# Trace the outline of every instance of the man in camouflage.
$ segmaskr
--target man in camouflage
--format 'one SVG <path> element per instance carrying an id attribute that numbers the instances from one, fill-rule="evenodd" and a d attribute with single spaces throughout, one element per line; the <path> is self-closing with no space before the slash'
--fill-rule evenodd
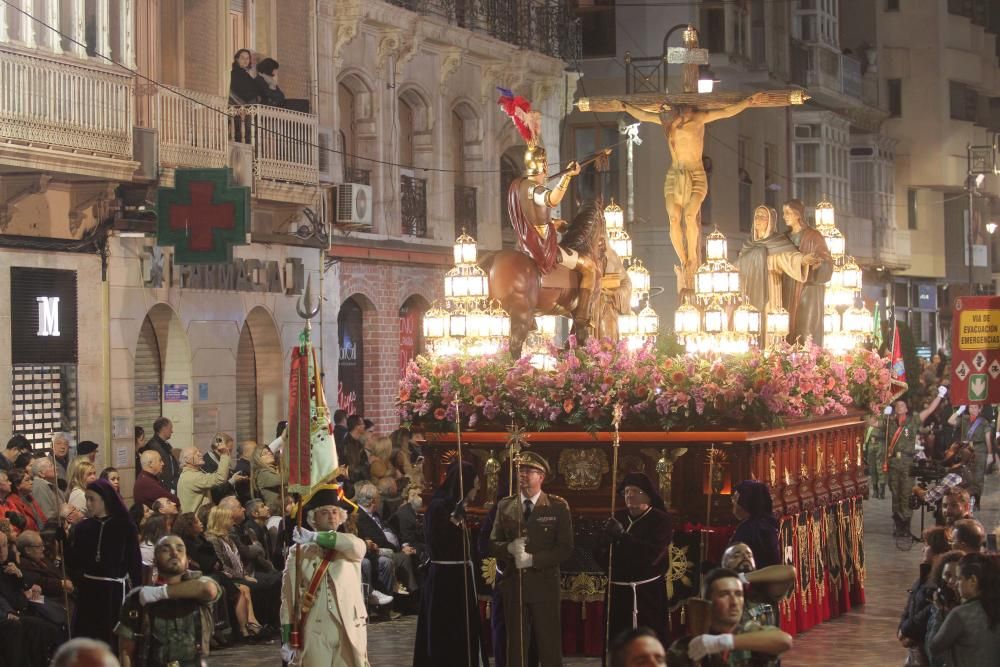
<path id="1" fill-rule="evenodd" d="M 145 586 L 133 589 L 125 599 L 121 611 L 120 621 L 114 632 L 119 636 L 119 655 L 123 667 L 201 667 L 204 657 L 209 654 L 209 644 L 213 625 L 210 606 L 221 597 L 221 589 L 214 581 L 198 572 L 187 570 L 188 560 L 184 543 L 179 536 L 167 535 L 155 544 L 155 564 L 160 576 L 166 583 L 159 586 Z"/>
<path id="2" fill-rule="evenodd" d="M 886 407 L 886 430 L 888 437 L 882 470 L 887 476 L 889 488 L 892 498 L 892 509 L 895 526 L 894 536 L 910 536 L 910 523 L 913 511 L 909 504 L 915 480 L 910 471 L 916 452 L 916 442 L 920 427 L 935 411 L 947 393 L 947 387 L 943 385 L 938 387 L 937 396 L 924 410 L 916 414 L 910 414 L 907 402 L 903 399 L 895 400 L 892 412 Z"/>
<path id="3" fill-rule="evenodd" d="M 864 453 L 869 479 L 871 496 L 877 499 L 884 499 L 886 490 L 886 476 L 882 469 L 885 458 L 884 454 L 885 448 L 885 428 L 883 422 L 876 413 L 868 416 L 868 424 L 865 435 L 864 444 Z"/>

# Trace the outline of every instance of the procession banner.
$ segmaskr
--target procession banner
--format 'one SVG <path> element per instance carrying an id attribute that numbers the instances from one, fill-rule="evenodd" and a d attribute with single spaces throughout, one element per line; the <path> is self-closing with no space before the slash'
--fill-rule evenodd
<path id="1" fill-rule="evenodd" d="M 992 296 L 962 297 L 956 299 L 953 313 L 951 399 L 953 404 L 991 404 L 1000 402 L 1000 297 Z"/>
<path id="2" fill-rule="evenodd" d="M 908 391 L 908 385 L 905 366 L 900 342 L 900 338 L 898 324 L 894 322 L 892 348 L 891 352 L 890 381 L 893 388 L 893 402 Z"/>
<path id="3" fill-rule="evenodd" d="M 293 347 L 289 387 L 288 439 L 285 445 L 289 490 L 293 492 L 302 493 L 308 492 L 311 487 L 310 467 L 311 455 L 310 435 L 311 425 L 309 366 L 309 357 L 308 350 L 303 350 L 301 346 Z"/>

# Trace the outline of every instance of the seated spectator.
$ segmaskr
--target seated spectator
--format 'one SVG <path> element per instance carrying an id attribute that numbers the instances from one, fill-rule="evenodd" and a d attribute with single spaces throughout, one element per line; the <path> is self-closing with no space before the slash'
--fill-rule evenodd
<path id="1" fill-rule="evenodd" d="M 166 517 L 162 515 L 154 514 L 145 523 L 140 533 L 140 539 L 139 544 L 143 565 L 148 568 L 153 568 L 155 559 L 155 546 L 158 540 L 169 533 Z M 156 579 L 155 569 L 150 580 L 153 581 Z"/>
<path id="2" fill-rule="evenodd" d="M 100 471 L 99 478 L 107 480 L 112 486 L 116 492 L 121 493 L 120 486 L 120 474 L 116 467 L 108 467 Z"/>
<path id="3" fill-rule="evenodd" d="M 929 575 L 927 585 L 931 598 L 931 603 L 928 615 L 923 649 L 930 667 L 945 667 L 945 656 L 932 653 L 930 649 L 930 642 L 943 622 L 945 615 L 960 602 L 957 588 L 959 567 L 959 562 L 964 554 L 959 551 L 948 551 L 936 559 Z"/>
<path id="4" fill-rule="evenodd" d="M 259 445 L 254 450 L 251 456 L 251 480 L 252 496 L 261 498 L 272 513 L 278 513 L 281 504 L 280 499 L 282 483 L 282 474 L 279 470 L 274 454 L 268 446 Z"/>
<path id="5" fill-rule="evenodd" d="M 204 472 L 203 468 L 205 460 L 204 456 L 197 447 L 188 447 L 183 449 L 180 454 L 181 472 L 178 483 L 178 495 L 180 499 L 180 508 L 186 512 L 196 512 L 201 505 L 211 501 L 210 491 L 213 486 L 226 482 L 229 478 L 231 463 L 230 453 L 226 444 L 219 444 L 216 449 L 219 459 L 214 472 Z"/>
<path id="6" fill-rule="evenodd" d="M 392 447 L 391 440 L 387 437 L 372 437 L 368 449 L 368 455 L 371 481 L 376 482 L 380 479 L 387 477 L 393 479 L 397 479 L 401 476 L 391 463 Z"/>
<path id="7" fill-rule="evenodd" d="M 930 574 L 935 560 L 949 550 L 947 528 L 938 526 L 926 529 L 923 535 L 925 546 L 917 580 L 913 583 L 908 592 L 908 600 L 903 612 L 897 632 L 897 637 L 901 643 L 910 653 L 910 661 L 922 665 L 927 663 L 925 648 L 927 625 L 931 613 L 933 592 Z"/>
<path id="8" fill-rule="evenodd" d="M 708 573 L 704 583 L 704 596 L 710 606 L 709 625 L 707 632 L 694 636 L 687 636 L 674 642 L 668 652 L 667 665 L 688 666 L 692 665 L 763 664 L 789 650 L 792 645 L 792 637 L 774 626 L 762 626 L 756 623 L 741 624 L 744 603 L 742 583 L 737 572 L 723 568 L 718 568 Z M 710 655 L 708 662 L 699 662 Z"/>
<path id="9" fill-rule="evenodd" d="M 964 667 L 982 667 L 995 666 L 1000 655 L 1000 562 L 996 556 L 976 553 L 964 555 L 959 563 L 958 587 L 961 604 L 947 611 L 942 623 L 930 641 L 929 648 L 932 654 L 946 656 L 946 664 Z"/>
<path id="10" fill-rule="evenodd" d="M 44 596 L 56 603 L 63 604 L 64 594 L 70 594 L 75 591 L 71 580 L 65 578 L 56 566 L 45 557 L 45 547 L 41 534 L 34 531 L 24 531 L 17 537 L 16 544 L 21 556 L 20 561 L 20 568 L 24 576 L 25 585 L 32 586 L 37 585 Z"/>
<path id="11" fill-rule="evenodd" d="M 175 502 L 168 497 L 158 498 L 153 504 L 152 509 L 152 516 L 162 516 L 165 518 L 168 532 L 172 529 L 172 525 L 174 520 L 179 513 L 179 508 Z"/>
<path id="12" fill-rule="evenodd" d="M 781 564 L 782 562 L 778 537 L 778 522 L 773 513 L 773 504 L 768 486 L 756 480 L 746 480 L 737 485 L 732 495 L 733 511 L 739 523 L 730 539 L 730 544 L 741 543 L 748 545 L 752 552 L 758 567 L 766 567 Z"/>
<path id="13" fill-rule="evenodd" d="M 951 529 L 950 540 L 951 548 L 966 553 L 977 553 L 981 551 L 985 541 L 985 530 L 982 524 L 978 521 L 974 519 L 960 519 L 954 523 Z"/>
<path id="14" fill-rule="evenodd" d="M 421 455 L 420 446 L 416 443 L 410 430 L 406 428 L 399 428 L 390 435 L 390 439 L 392 443 L 393 450 L 401 452 L 408 459 L 411 466 L 415 466 Z"/>
<path id="15" fill-rule="evenodd" d="M 402 503 L 402 499 L 398 491 L 397 481 L 389 477 L 383 477 L 377 481 L 376 486 L 379 492 L 382 502 L 381 511 L 381 515 L 385 517 L 390 517 L 395 513 Z"/>
<path id="16" fill-rule="evenodd" d="M 348 464 L 350 481 L 355 482 L 370 479 L 368 458 L 363 441 L 365 432 L 364 419 L 359 415 L 350 415 L 346 422 L 347 433 L 344 438 L 345 461 L 341 462 Z"/>
<path id="17" fill-rule="evenodd" d="M 153 513 L 151 507 L 145 505 L 137 502 L 132 505 L 128 511 L 129 518 L 136 529 L 137 534 L 141 531 L 144 524 Z"/>
<path id="18" fill-rule="evenodd" d="M 51 667 L 120 667 L 119 662 L 106 643 L 82 637 L 72 639 L 60 646 L 51 663 Z"/>
<path id="19" fill-rule="evenodd" d="M 76 507 L 65 502 L 60 508 L 59 517 L 67 525 L 67 531 L 87 518 L 87 517 L 84 513 L 79 511 Z"/>
<path id="20" fill-rule="evenodd" d="M 951 526 L 957 521 L 964 519 L 974 519 L 971 510 L 971 497 L 969 491 L 963 488 L 952 488 L 944 497 L 942 507 L 942 511 L 946 525 Z"/>
<path id="21" fill-rule="evenodd" d="M 389 526 L 399 537 L 403 547 L 412 547 L 416 552 L 418 562 L 422 563 L 426 558 L 426 549 L 424 533 L 418 513 L 424 504 L 419 490 L 411 487 L 407 493 L 407 502 L 399 507 L 389 520 Z"/>
<path id="22" fill-rule="evenodd" d="M 0 469 L 7 471 L 14 467 L 14 462 L 24 450 L 23 445 L 27 441 L 23 435 L 15 435 L 9 439 L 4 450 L 0 454 Z"/>
<path id="23" fill-rule="evenodd" d="M 25 519 L 27 529 L 37 531 L 45 524 L 47 518 L 32 495 L 33 479 L 30 473 L 23 468 L 12 468 L 8 473 L 9 480 L 12 490 L 7 498 L 6 507 L 22 515 Z"/>
<path id="24" fill-rule="evenodd" d="M 233 602 L 234 610 L 238 625 L 239 634 L 245 641 L 265 635 L 264 628 L 258 622 L 255 613 L 250 586 L 257 584 L 256 579 L 246 574 L 235 541 L 232 537 L 233 516 L 231 511 L 223 507 L 213 507 L 208 514 L 208 525 L 205 531 L 206 538 L 213 547 L 223 575 L 233 583 L 238 596 Z"/>
<path id="25" fill-rule="evenodd" d="M 85 440 L 78 443 L 76 450 L 77 458 L 83 457 L 87 459 L 91 464 L 96 465 L 96 459 L 99 446 L 96 442 Z"/>
<path id="26" fill-rule="evenodd" d="M 268 530 L 267 523 L 271 515 L 269 507 L 262 499 L 252 499 L 246 506 L 246 518 L 241 528 L 241 533 L 245 544 L 259 544 L 268 563 L 267 571 L 275 571 L 279 549 L 272 533 Z"/>
<path id="27" fill-rule="evenodd" d="M 55 623 L 44 618 L 32 601 L 41 598 L 41 589 L 37 585 L 26 588 L 23 579 L 22 573 L 11 557 L 12 550 L 7 534 L 0 532 L 0 563 L 5 563 L 0 574 L 0 618 L 14 622 L 19 628 L 19 632 L 0 631 L 0 637 L 12 640 L 13 646 L 7 645 L 1 650 L 8 655 L 13 652 L 17 658 L 8 664 L 15 665 L 28 665 L 32 667 L 44 667 L 58 644 L 65 635 L 65 630 Z"/>
<path id="28" fill-rule="evenodd" d="M 167 497 L 179 506 L 180 502 L 176 495 L 163 485 L 160 476 L 164 469 L 164 463 L 160 453 L 154 449 L 147 449 L 140 454 L 141 469 L 135 481 L 133 497 L 136 502 L 152 507 L 157 499 Z"/>
<path id="29" fill-rule="evenodd" d="M 35 499 L 45 516 L 50 519 L 57 516 L 59 505 L 57 479 L 54 465 L 51 459 L 47 457 L 40 457 L 33 460 L 31 464 L 31 471 L 34 477 L 32 493 Z"/>
<path id="30" fill-rule="evenodd" d="M 84 457 L 77 457 L 71 462 L 68 473 L 68 502 L 86 514 L 86 501 L 85 492 L 87 485 L 97 479 L 97 472 L 95 467 L 89 459 Z"/>
<path id="31" fill-rule="evenodd" d="M 404 547 L 398 537 L 382 519 L 379 509 L 381 505 L 381 499 L 377 489 L 371 482 L 364 482 L 356 486 L 355 501 L 361 509 L 357 514 L 357 535 L 368 545 L 368 556 L 362 564 L 362 574 L 364 579 L 366 561 L 369 574 L 377 569 L 380 575 L 378 583 L 373 586 L 387 595 L 404 594 L 417 590 L 419 586 L 411 556 L 416 555 L 416 549 L 412 547 Z M 388 559 L 392 567 L 386 568 L 381 559 Z M 399 578 L 404 582 L 401 586 L 395 583 Z"/>

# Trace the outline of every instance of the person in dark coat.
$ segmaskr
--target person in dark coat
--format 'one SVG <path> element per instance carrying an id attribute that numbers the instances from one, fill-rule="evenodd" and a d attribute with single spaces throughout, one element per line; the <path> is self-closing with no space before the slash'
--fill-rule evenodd
<path id="1" fill-rule="evenodd" d="M 764 483 L 753 480 L 745 480 L 737 485 L 732 496 L 735 517 L 740 521 L 730 539 L 729 544 L 744 543 L 750 547 L 759 568 L 781 564 L 782 560 L 778 534 L 779 523 L 773 514 L 773 505 L 769 488 Z"/>
<path id="2" fill-rule="evenodd" d="M 234 56 L 231 71 L 229 97 L 229 105 L 237 108 L 260 103 L 259 93 L 252 70 L 252 53 L 246 49 L 239 49 Z M 234 140 L 238 142 L 249 143 L 251 139 L 251 119 L 240 115 L 239 108 L 233 116 Z"/>
<path id="3" fill-rule="evenodd" d="M 153 450 L 159 453 L 163 463 L 163 467 L 157 475 L 162 485 L 175 494 L 180 474 L 180 465 L 178 460 L 174 455 L 174 450 L 169 440 L 173 432 L 173 424 L 167 417 L 159 417 L 154 422 L 154 435 L 136 455 L 140 458 L 142 451 Z M 137 469 L 141 467 L 141 463 L 137 461 Z"/>
<path id="4" fill-rule="evenodd" d="M 264 58 L 257 65 L 257 75 L 254 81 L 261 103 L 270 106 L 285 107 L 285 95 L 278 84 L 278 77 L 279 63 L 271 58 Z"/>
<path id="5" fill-rule="evenodd" d="M 44 617 L 26 595 L 25 585 L 19 570 L 13 562 L 8 562 L 10 551 L 7 535 L 0 532 L 0 562 L 5 563 L 3 570 L 0 574 L 0 664 L 5 664 L 32 667 L 44 667 L 59 642 L 65 638 L 65 630 Z M 33 587 L 26 593 L 36 595 L 37 588 Z"/>
<path id="6" fill-rule="evenodd" d="M 76 525 L 71 533 L 65 560 L 78 595 L 73 622 L 72 637 L 84 636 L 100 640 L 115 646 L 113 631 L 125 596 L 132 587 L 142 584 L 142 565 L 137 532 L 120 497 L 108 480 L 98 479 L 88 485 L 86 493 L 89 518 Z"/>
<path id="7" fill-rule="evenodd" d="M 610 605 L 606 604 L 610 621 L 609 637 L 615 637 L 624 631 L 644 626 L 652 628 L 664 646 L 668 645 L 669 606 L 664 578 L 669 568 L 672 524 L 663 502 L 646 474 L 633 472 L 625 475 L 617 490 L 624 498 L 625 507 L 617 511 L 606 524 L 604 538 L 598 542 L 594 556 L 606 573 L 611 559 Z"/>
<path id="8" fill-rule="evenodd" d="M 413 667 L 457 667 L 488 662 L 485 658 L 480 638 L 480 622 L 473 567 L 477 561 L 465 526 L 465 505 L 474 498 L 479 488 L 478 476 L 472 463 L 463 462 L 460 469 L 456 462 L 450 466 L 444 482 L 432 498 L 425 514 L 425 538 L 430 558 L 430 564 L 418 618 Z"/>
<path id="9" fill-rule="evenodd" d="M 390 518 L 388 524 L 390 528 L 398 537 L 403 546 L 409 545 L 415 549 L 418 561 L 422 563 L 425 559 L 426 551 L 425 537 L 418 513 L 423 504 L 420 490 L 410 486 L 407 495 L 407 502 L 401 505 Z"/>

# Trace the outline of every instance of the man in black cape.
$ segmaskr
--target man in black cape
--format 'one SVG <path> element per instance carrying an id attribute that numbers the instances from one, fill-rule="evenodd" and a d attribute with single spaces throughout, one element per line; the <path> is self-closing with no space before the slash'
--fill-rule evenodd
<path id="1" fill-rule="evenodd" d="M 610 605 L 606 602 L 606 622 L 610 618 L 609 636 L 614 638 L 623 631 L 643 626 L 652 628 L 665 646 L 669 644 L 668 625 L 669 606 L 664 578 L 669 568 L 672 525 L 662 500 L 645 474 L 633 471 L 625 475 L 616 492 L 624 496 L 625 507 L 615 512 L 614 517 L 608 520 L 605 529 L 605 538 L 599 542 L 594 554 L 596 560 L 607 572 L 609 555 L 611 560 Z"/>

